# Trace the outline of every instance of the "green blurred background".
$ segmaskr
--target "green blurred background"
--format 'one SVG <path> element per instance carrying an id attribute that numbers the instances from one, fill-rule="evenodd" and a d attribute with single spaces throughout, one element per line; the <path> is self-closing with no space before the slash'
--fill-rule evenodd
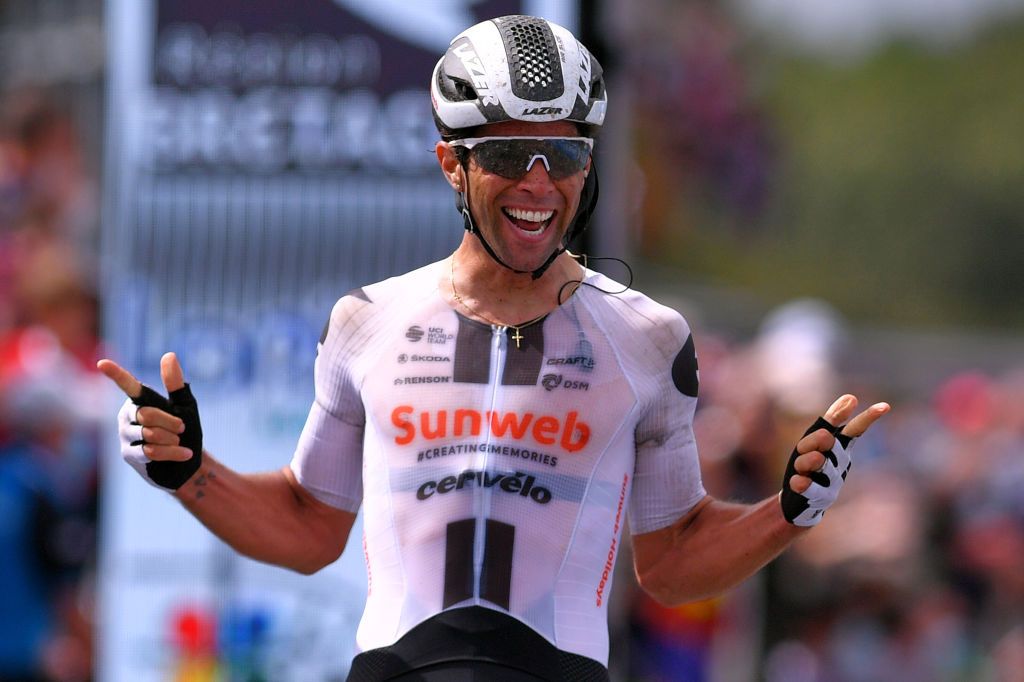
<path id="1" fill-rule="evenodd" d="M 1024 23 L 1019 16 L 991 17 L 943 39 L 880 31 L 873 43 L 852 47 L 843 42 L 810 48 L 789 36 L 763 31 L 712 3 L 648 3 L 660 18 L 657 33 L 634 45 L 627 74 L 641 74 L 644 67 L 657 71 L 633 97 L 637 103 L 633 133 L 644 184 L 640 254 L 655 262 L 671 266 L 693 281 L 755 291 L 769 305 L 797 296 L 820 295 L 852 319 L 872 324 L 937 330 L 952 327 L 1018 331 L 1024 323 L 1024 188 L 1024 86 Z"/>

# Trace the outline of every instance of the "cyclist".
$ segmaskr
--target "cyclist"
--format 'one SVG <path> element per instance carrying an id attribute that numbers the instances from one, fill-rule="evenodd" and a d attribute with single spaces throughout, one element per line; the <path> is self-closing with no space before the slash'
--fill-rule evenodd
<path id="1" fill-rule="evenodd" d="M 363 507 L 369 591 L 350 679 L 607 680 L 607 601 L 627 510 L 639 584 L 661 602 L 678 603 L 721 592 L 754 573 L 823 515 L 847 477 L 850 443 L 889 408 L 882 402 L 854 416 L 856 398 L 841 396 L 794 448 L 780 494 L 750 507 L 710 498 L 702 486 L 692 426 L 698 388 L 697 362 L 689 326 L 679 314 L 584 267 L 565 247 L 586 227 L 599 194 L 592 150 L 607 104 L 601 66 L 568 30 L 539 17 L 505 16 L 475 25 L 456 37 L 433 71 L 430 96 L 440 136 L 435 152 L 467 231 L 450 258 L 349 293 L 337 301 L 317 349 L 314 402 L 290 465 L 276 472 L 247 476 L 231 471 L 202 450 L 198 409 L 173 353 L 161 359 L 161 374 L 170 399 L 143 386 L 114 362 L 102 360 L 99 367 L 130 396 L 118 416 L 124 456 L 150 483 L 172 491 L 190 512 L 241 554 L 310 573 L 334 561 L 346 546 L 356 511 Z"/>

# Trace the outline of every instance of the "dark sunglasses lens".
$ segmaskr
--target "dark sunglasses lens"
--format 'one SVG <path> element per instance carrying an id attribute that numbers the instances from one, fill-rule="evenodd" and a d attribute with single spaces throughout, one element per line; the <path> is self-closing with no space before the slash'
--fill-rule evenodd
<path id="1" fill-rule="evenodd" d="M 526 172 L 525 167 L 529 157 L 524 149 L 518 144 L 502 140 L 494 140 L 478 143 L 472 149 L 471 154 L 475 161 L 483 170 L 506 178 L 513 179 L 520 177 Z"/>
<path id="2" fill-rule="evenodd" d="M 574 140 L 551 140 L 545 141 L 541 144 L 550 150 L 545 155 L 548 159 L 551 167 L 550 173 L 553 177 L 562 178 L 581 172 L 585 168 L 590 155 L 590 148 L 585 142 Z"/>
<path id="3" fill-rule="evenodd" d="M 574 140 L 493 140 L 479 143 L 473 147 L 472 154 L 478 165 L 486 171 L 512 180 L 525 176 L 531 163 L 545 163 L 537 156 L 543 156 L 547 161 L 549 175 L 555 179 L 561 179 L 583 170 L 590 155 L 589 146 L 585 142 Z"/>

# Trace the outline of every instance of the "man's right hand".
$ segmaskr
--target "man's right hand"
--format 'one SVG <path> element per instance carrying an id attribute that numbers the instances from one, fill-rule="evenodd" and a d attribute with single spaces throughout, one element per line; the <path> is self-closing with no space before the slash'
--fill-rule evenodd
<path id="1" fill-rule="evenodd" d="M 161 378 L 169 395 L 169 399 L 139 382 L 132 374 L 109 359 L 100 360 L 97 364 L 98 369 L 115 383 L 128 397 L 118 414 L 119 434 L 123 458 L 151 484 L 162 489 L 172 491 L 177 490 L 195 474 L 202 462 L 202 432 L 197 405 L 174 353 L 166 353 L 161 359 Z"/>

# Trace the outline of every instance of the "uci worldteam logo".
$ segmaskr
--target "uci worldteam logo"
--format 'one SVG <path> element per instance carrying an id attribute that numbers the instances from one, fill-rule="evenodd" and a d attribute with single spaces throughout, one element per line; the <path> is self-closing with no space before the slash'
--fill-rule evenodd
<path id="1" fill-rule="evenodd" d="M 408 340 L 412 342 L 417 342 L 421 340 L 425 334 L 423 328 L 417 325 L 414 325 L 409 327 L 405 335 Z"/>

